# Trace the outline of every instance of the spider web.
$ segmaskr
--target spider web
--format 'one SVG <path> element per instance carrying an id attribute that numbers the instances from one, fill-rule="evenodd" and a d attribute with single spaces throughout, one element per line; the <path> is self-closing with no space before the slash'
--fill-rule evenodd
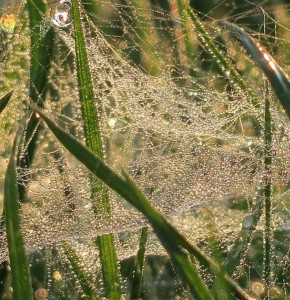
<path id="1" fill-rule="evenodd" d="M 288 289 L 286 272 L 288 267 L 289 193 L 289 123 L 271 93 L 266 91 L 263 76 L 229 35 L 216 25 L 215 18 L 225 19 L 247 28 L 277 59 L 287 73 L 288 57 L 289 18 L 287 5 L 251 5 L 246 2 L 242 5 L 227 4 L 225 0 L 200 15 L 212 38 L 229 57 L 257 95 L 260 105 L 254 106 L 246 92 L 239 89 L 219 71 L 216 60 L 204 48 L 192 25 L 186 28 L 190 34 L 184 38 L 183 23 L 174 0 L 164 5 L 159 1 L 105 1 L 95 3 L 84 3 L 83 20 L 95 98 L 101 124 L 106 163 L 118 173 L 123 169 L 127 171 L 155 207 L 171 220 L 188 238 L 199 244 L 203 244 L 210 254 L 209 238 L 212 232 L 203 228 L 210 218 L 223 255 L 230 250 L 240 230 L 244 217 L 249 214 L 266 176 L 264 164 L 264 114 L 265 98 L 270 96 L 273 129 L 271 177 L 273 205 L 272 214 L 273 261 L 277 261 L 273 286 L 280 293 L 286 293 Z M 19 170 L 19 180 L 27 189 L 27 201 L 21 205 L 23 231 L 28 250 L 36 255 L 35 249 L 54 246 L 61 241 L 69 241 L 81 253 L 85 252 L 82 247 L 95 237 L 108 232 L 118 234 L 118 253 L 120 260 L 136 253 L 136 245 L 127 238 L 119 238 L 127 232 L 133 232 L 147 224 L 145 219 L 117 195 L 110 191 L 112 218 L 109 225 L 101 216 L 96 217 L 93 212 L 88 172 L 62 147 L 45 127 L 41 133 L 32 167 Z M 74 43 L 71 26 L 60 28 L 51 23 L 58 1 L 48 1 L 49 10 L 40 24 L 44 36 L 51 26 L 55 26 L 54 50 L 48 83 L 49 87 L 45 108 L 63 128 L 83 141 L 81 114 L 78 101 L 76 71 L 74 65 Z M 1 182 L 3 182 L 15 127 L 23 109 L 22 99 L 27 99 L 29 36 L 27 10 L 23 11 L 14 34 L 1 32 L 3 51 L 1 83 L 3 91 L 17 85 L 13 101 L 1 116 Z M 247 278 L 246 288 L 254 290 L 253 283 L 263 281 L 263 268 L 259 262 L 262 250 L 264 221 L 263 216 L 251 238 L 252 243 L 234 274 L 236 280 Z M 162 251 L 154 239 L 148 248 L 148 254 Z M 50 262 L 51 271 L 61 268 L 64 275 L 67 263 L 62 262 L 62 268 Z M 3 241 L 1 261 L 7 258 L 6 246 Z M 190 44 L 192 52 L 188 54 L 185 41 Z M 92 275 L 96 271 L 91 267 L 87 267 Z M 59 250 L 58 256 L 66 256 Z M 88 259 L 83 258 L 89 266 Z"/>

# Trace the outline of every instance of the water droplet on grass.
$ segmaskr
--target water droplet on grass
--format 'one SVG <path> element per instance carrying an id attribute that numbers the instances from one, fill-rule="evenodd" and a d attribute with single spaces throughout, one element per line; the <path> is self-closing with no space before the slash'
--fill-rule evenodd
<path id="1" fill-rule="evenodd" d="M 65 28 L 71 25 L 72 23 L 72 6 L 70 1 L 66 0 L 61 0 L 54 8 L 52 12 L 52 23 L 57 26 L 63 28 Z"/>

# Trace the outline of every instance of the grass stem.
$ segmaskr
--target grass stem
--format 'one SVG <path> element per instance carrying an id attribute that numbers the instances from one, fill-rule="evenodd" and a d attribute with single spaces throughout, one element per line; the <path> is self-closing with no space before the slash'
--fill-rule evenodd
<path id="1" fill-rule="evenodd" d="M 272 212 L 272 184 L 271 177 L 272 153 L 272 123 L 270 107 L 269 88 L 267 79 L 265 81 L 264 87 L 265 109 L 264 119 L 265 123 L 264 144 L 264 166 L 265 170 L 264 185 L 264 202 L 265 220 L 264 243 L 264 280 L 268 287 L 270 286 L 272 281 L 271 277 L 272 271 L 271 263 L 272 253 L 272 222 L 271 218 Z"/>
<path id="2" fill-rule="evenodd" d="M 101 135 L 100 122 L 98 116 L 98 111 L 95 104 L 95 99 L 86 48 L 85 40 L 82 23 L 80 2 L 76 0 L 72 0 L 72 7 L 74 23 L 75 47 L 77 74 L 79 89 L 79 97 L 81 104 L 81 108 L 84 132 L 87 147 L 100 158 L 104 158 Z M 114 242 L 114 237 L 111 233 L 97 237 L 96 242 L 99 247 L 100 257 L 102 266 L 103 280 L 107 298 L 113 300 L 117 300 L 121 298 L 120 273 L 117 261 L 117 257 Z M 94 209 L 96 217 L 101 217 L 104 222 L 109 222 L 111 211 L 108 192 L 108 188 L 96 177 L 91 177 L 91 191 L 92 199 L 95 199 Z"/>

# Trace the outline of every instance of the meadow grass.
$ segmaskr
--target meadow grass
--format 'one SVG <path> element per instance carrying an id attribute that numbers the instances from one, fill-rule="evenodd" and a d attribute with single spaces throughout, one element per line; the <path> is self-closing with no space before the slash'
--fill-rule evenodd
<path id="1" fill-rule="evenodd" d="M 176 68 L 180 74 L 185 71 L 180 64 L 185 55 L 187 63 L 193 63 L 195 47 L 191 36 L 193 31 L 197 34 L 199 43 L 210 53 L 225 81 L 229 81 L 231 88 L 244 95 L 249 106 L 254 108 L 263 107 L 263 125 L 259 125 L 264 141 L 262 154 L 264 176 L 253 205 L 249 205 L 247 213 L 242 222 L 242 226 L 229 251 L 225 254 L 219 248 L 221 243 L 215 233 L 215 223 L 210 214 L 206 214 L 205 223 L 209 232 L 208 241 L 210 252 L 204 250 L 202 246 L 192 242 L 167 219 L 151 202 L 147 194 L 138 187 L 127 171 L 123 170 L 118 174 L 106 161 L 106 147 L 102 134 L 101 111 L 97 111 L 99 98 L 94 87 L 94 75 L 89 60 L 89 42 L 87 38 L 87 31 L 90 25 L 80 2 L 76 0 L 68 1 L 73 20 L 72 31 L 77 83 L 77 99 L 80 106 L 84 143 L 73 136 L 61 127 L 55 117 L 45 110 L 48 92 L 53 79 L 50 74 L 53 63 L 54 52 L 53 43 L 57 32 L 52 26 L 43 33 L 43 28 L 39 25 L 46 22 L 47 9 L 46 2 L 41 0 L 28 0 L 25 10 L 29 14 L 30 42 L 29 61 L 30 67 L 29 100 L 24 102 L 25 112 L 19 118 L 19 123 L 5 176 L 3 221 L 2 226 L 6 232 L 11 274 L 11 286 L 13 293 L 13 299 L 34 299 L 37 290 L 33 286 L 28 253 L 21 226 L 22 211 L 21 206 L 30 201 L 27 191 L 29 176 L 16 177 L 20 169 L 29 169 L 36 159 L 38 143 L 45 124 L 56 139 L 89 171 L 90 197 L 95 218 L 110 223 L 112 218 L 111 191 L 115 192 L 143 215 L 167 253 L 184 291 L 188 291 L 187 298 L 200 299 L 288 299 L 288 290 L 273 292 L 274 278 L 282 275 L 275 273 L 272 261 L 274 249 L 273 242 L 273 186 L 271 173 L 273 161 L 273 120 L 271 110 L 271 96 L 269 83 L 288 116 L 290 116 L 289 94 L 290 84 L 283 70 L 267 52 L 248 33 L 232 23 L 224 22 L 219 24 L 237 37 L 268 79 L 264 79 L 263 98 L 264 106 L 260 104 L 259 96 L 241 75 L 232 60 L 212 37 L 196 13 L 183 1 L 171 1 L 170 5 L 176 5 L 181 22 L 178 26 L 182 30 L 184 52 L 176 62 Z M 142 298 L 145 264 L 149 233 L 149 226 L 143 226 L 141 232 L 130 281 L 130 291 L 124 288 L 120 265 L 117 254 L 116 235 L 110 232 L 94 237 L 94 245 L 99 251 L 102 279 L 102 291 L 98 291 L 95 284 L 70 241 L 62 240 L 60 246 L 79 286 L 83 298 L 90 299 L 121 299 L 124 295 L 133 299 Z M 137 1 L 130 2 L 132 12 L 129 17 L 136 19 L 135 43 L 140 55 L 139 66 L 151 76 L 159 76 L 158 55 L 150 41 L 150 32 L 140 24 L 149 18 L 148 11 L 149 1 L 140 8 Z M 260 293 L 250 287 L 250 282 L 243 282 L 234 274 L 247 253 L 256 233 L 256 229 L 263 215 L 265 219 L 263 231 L 263 273 Z M 13 90 L 0 99 L 0 113 L 9 110 L 9 102 L 13 94 Z M 90 14 L 92 8 L 87 1 L 85 7 Z M 195 72 L 189 72 L 189 76 L 193 78 L 197 76 Z M 133 14 L 137 11 L 142 15 L 139 19 Z M 3 297 L 9 300 L 9 295 L 4 290 Z M 54 295 L 49 295 L 47 299 L 56 299 Z M 64 295 L 58 299 L 69 299 Z M 158 40 L 158 31 L 154 37 Z M 184 81 L 175 81 L 180 85 Z M 3 281 L 10 280 L 7 276 Z"/>

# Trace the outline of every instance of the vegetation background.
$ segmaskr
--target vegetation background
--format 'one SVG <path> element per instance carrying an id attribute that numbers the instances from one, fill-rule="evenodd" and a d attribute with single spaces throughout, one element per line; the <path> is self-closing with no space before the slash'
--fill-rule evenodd
<path id="1" fill-rule="evenodd" d="M 1 220 L 0 275 L 0 299 L 289 299 L 289 234 L 290 130 L 288 117 L 290 113 L 289 53 L 289 1 L 254 1 L 112 0 L 100 1 L 82 0 L 35 0 L 19 1 L 3 0 L 0 4 L 0 137 L 0 171 L 2 216 Z"/>

